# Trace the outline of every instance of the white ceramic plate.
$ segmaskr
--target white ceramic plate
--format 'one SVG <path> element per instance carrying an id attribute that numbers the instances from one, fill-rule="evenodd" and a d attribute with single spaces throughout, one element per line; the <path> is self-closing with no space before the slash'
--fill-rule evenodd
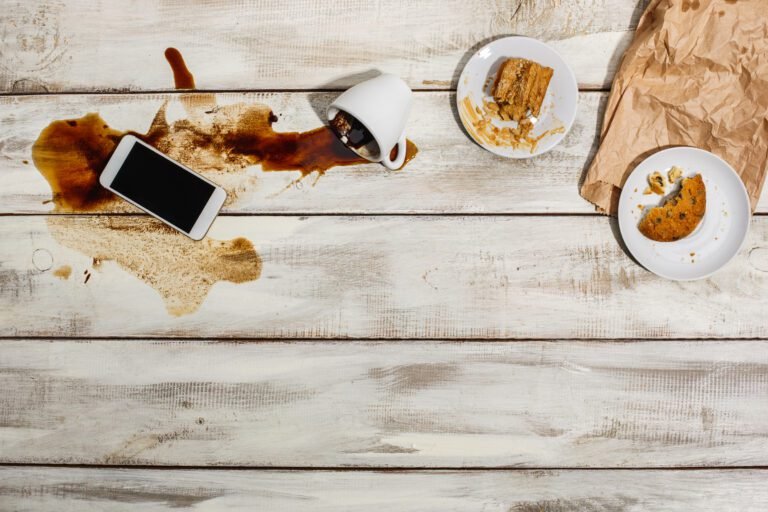
<path id="1" fill-rule="evenodd" d="M 660 151 L 649 157 L 634 169 L 624 184 L 620 198 L 618 216 L 621 234 L 628 249 L 641 265 L 652 272 L 667 279 L 684 281 L 706 278 L 724 266 L 739 252 L 747 235 L 751 214 L 749 199 L 742 181 L 732 168 L 722 159 L 704 150 L 687 147 L 677 147 Z M 657 206 L 662 198 L 655 194 L 642 194 L 647 186 L 647 175 L 658 170 L 665 176 L 672 166 L 681 167 L 684 178 L 700 173 L 706 186 L 707 206 L 704 218 L 691 235 L 675 242 L 655 242 L 641 234 L 637 226 L 648 207 Z M 668 193 L 674 190 L 668 186 Z"/>
<path id="2" fill-rule="evenodd" d="M 578 86 L 574 73 L 559 54 L 549 46 L 537 40 L 525 37 L 514 36 L 496 40 L 485 46 L 473 55 L 464 67 L 457 86 L 457 106 L 461 120 L 467 132 L 479 145 L 495 154 L 510 158 L 529 158 L 547 152 L 559 143 L 571 128 L 576 116 L 578 97 Z M 554 70 L 542 107 L 540 115 L 535 121 L 535 127 L 532 134 L 535 138 L 545 132 L 563 130 L 543 137 L 531 152 L 530 148 L 516 148 L 494 145 L 478 138 L 462 106 L 464 99 L 468 97 L 474 105 L 482 108 L 483 99 L 492 99 L 491 91 L 495 77 L 501 64 L 507 59 L 513 57 L 529 59 Z M 506 122 L 494 119 L 493 124 L 500 128 L 518 125 L 513 121 Z"/>

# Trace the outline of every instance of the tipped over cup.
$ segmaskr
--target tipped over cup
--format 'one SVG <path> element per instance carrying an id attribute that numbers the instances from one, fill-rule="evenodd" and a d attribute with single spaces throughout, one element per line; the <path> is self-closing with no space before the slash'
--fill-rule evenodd
<path id="1" fill-rule="evenodd" d="M 406 143 L 405 126 L 412 107 L 412 91 L 403 80 L 393 74 L 383 74 L 355 85 L 340 95 L 328 108 L 327 117 L 332 128 L 345 145 L 367 160 L 381 163 L 389 169 L 398 169 L 403 165 L 406 155 Z"/>

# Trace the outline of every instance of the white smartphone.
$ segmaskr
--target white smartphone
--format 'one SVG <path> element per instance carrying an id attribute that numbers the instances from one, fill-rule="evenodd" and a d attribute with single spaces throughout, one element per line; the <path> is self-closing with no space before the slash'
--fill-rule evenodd
<path id="1" fill-rule="evenodd" d="M 100 177 L 101 185 L 160 220 L 195 240 L 200 240 L 205 236 L 226 198 L 226 192 L 220 187 L 186 167 L 174 161 L 154 148 L 133 136 L 125 135 L 116 148 Z"/>

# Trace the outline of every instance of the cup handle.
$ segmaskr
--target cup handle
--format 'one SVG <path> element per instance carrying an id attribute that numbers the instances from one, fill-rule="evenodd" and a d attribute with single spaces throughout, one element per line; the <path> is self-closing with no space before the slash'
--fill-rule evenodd
<path id="1" fill-rule="evenodd" d="M 406 138 L 404 132 L 400 139 L 396 145 L 398 149 L 396 158 L 393 162 L 390 158 L 390 154 L 391 150 L 383 155 L 382 164 L 386 167 L 391 170 L 398 170 L 404 164 L 406 153 Z"/>

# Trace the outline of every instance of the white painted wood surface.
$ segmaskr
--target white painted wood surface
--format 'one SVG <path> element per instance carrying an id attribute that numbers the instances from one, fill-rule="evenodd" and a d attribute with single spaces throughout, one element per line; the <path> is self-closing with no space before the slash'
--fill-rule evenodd
<path id="1" fill-rule="evenodd" d="M 308 178 L 300 188 L 287 186 L 301 175 L 297 172 L 262 172 L 257 165 L 229 179 L 222 185 L 248 189 L 225 212 L 246 213 L 594 213 L 594 208 L 578 194 L 578 183 L 596 148 L 605 93 L 581 93 L 579 117 L 566 140 L 552 151 L 535 159 L 521 161 L 501 158 L 483 150 L 468 138 L 454 114 L 454 95 L 447 92 L 416 93 L 414 109 L 408 127 L 408 134 L 421 150 L 403 171 L 389 172 L 380 164 L 332 168 L 312 187 L 313 177 Z M 99 112 L 112 128 L 145 132 L 163 101 L 169 101 L 169 117 L 184 116 L 176 94 L 143 95 L 88 95 L 0 97 L 0 123 L 4 127 L 0 140 L 0 213 L 39 213 L 51 211 L 51 189 L 30 160 L 31 148 L 43 128 L 53 120 L 79 118 L 90 112 Z M 281 117 L 275 128 L 280 131 L 303 131 L 323 125 L 320 116 L 338 93 L 230 93 L 217 95 L 217 101 L 223 105 L 242 102 L 247 104 L 262 103 L 271 106 Z M 768 212 L 768 195 L 766 191 L 758 207 L 758 212 Z M 221 181 L 221 174 L 213 173 L 210 178 Z"/>
<path id="2" fill-rule="evenodd" d="M 264 265 L 259 280 L 238 284 L 217 282 L 197 312 L 178 317 L 168 315 L 158 292 L 135 276 L 149 273 L 160 249 L 177 238 L 163 238 L 149 243 L 130 231 L 156 221 L 143 217 L 114 217 L 106 221 L 87 216 L 57 217 L 56 231 L 73 237 L 88 236 L 91 255 L 64 247 L 52 238 L 46 216 L 7 216 L 0 224 L 0 259 L 2 266 L 0 334 L 4 336 L 142 336 L 309 338 L 685 338 L 767 337 L 763 307 L 768 288 L 768 217 L 755 217 L 745 247 L 729 265 L 708 280 L 680 283 L 657 278 L 633 262 L 620 248 L 612 221 L 603 217 L 417 217 L 413 216 L 377 217 L 220 217 L 209 234 L 216 241 L 243 237 L 252 241 Z M 68 264 L 73 270 L 73 277 L 64 281 L 35 266 L 35 250 L 48 251 L 53 269 Z M 125 259 L 128 253 L 150 254 L 130 271 L 107 260 L 92 270 L 92 257 Z M 198 258 L 183 255 L 186 273 L 198 274 Z M 169 254 L 163 274 L 173 276 L 179 263 Z M 197 290 L 179 286 L 179 298 Z M 82 274 L 91 272 L 87 284 Z"/>
<path id="3" fill-rule="evenodd" d="M 604 93 L 582 93 L 581 114 L 565 142 L 550 153 L 529 161 L 517 161 L 500 158 L 480 148 L 466 135 L 454 113 L 454 95 L 447 92 L 417 93 L 413 112 L 408 125 L 408 135 L 420 149 L 417 157 L 401 171 L 392 172 L 377 164 L 330 169 L 313 187 L 314 177 L 307 178 L 302 187 L 285 188 L 300 176 L 299 172 L 262 172 L 258 165 L 230 179 L 222 185 L 249 189 L 226 211 L 242 213 L 403 213 L 594 212 L 594 208 L 578 195 L 578 185 L 582 172 L 591 159 Z M 182 117 L 177 94 L 159 95 L 79 95 L 20 97 L 0 97 L 0 123 L 4 128 L 0 136 L 0 209 L 2 213 L 49 212 L 53 205 L 43 203 L 51 198 L 51 188 L 30 160 L 31 148 L 43 128 L 56 119 L 78 118 L 96 110 L 115 129 L 146 131 L 162 102 L 170 99 L 169 115 Z M 274 129 L 281 131 L 304 131 L 324 125 L 320 115 L 339 93 L 268 93 L 264 94 L 217 94 L 220 105 L 241 102 L 267 104 L 281 116 Z M 221 175 L 213 172 L 211 179 L 221 181 Z"/>
<path id="4" fill-rule="evenodd" d="M 672 283 L 651 276 L 622 252 L 613 221 L 598 216 L 578 195 L 578 182 L 595 146 L 605 92 L 582 92 L 579 119 L 562 147 L 528 163 L 497 159 L 471 143 L 457 123 L 451 92 L 463 64 L 481 43 L 513 32 L 548 40 L 573 65 L 582 89 L 606 89 L 646 0 L 557 0 L 377 2 L 138 1 L 134 2 L 8 1 L 0 9 L 0 244 L 0 421 L 0 510 L 161 510 L 184 507 L 202 510 L 476 510 L 486 512 L 636 511 L 762 511 L 768 509 L 765 470 L 737 468 L 768 465 L 768 327 L 763 312 L 768 289 L 768 217 L 755 217 L 749 240 L 737 258 L 715 277 L 697 283 Z M 29 162 L 31 143 L 50 121 L 98 111 L 114 128 L 144 130 L 163 101 L 178 106 L 179 93 L 103 94 L 114 92 L 171 91 L 173 78 L 162 54 L 169 45 L 180 48 L 201 90 L 241 91 L 217 94 L 219 103 L 264 102 L 281 115 L 277 130 L 317 128 L 321 113 L 337 92 L 380 70 L 401 74 L 418 93 L 408 132 L 421 151 L 405 171 L 392 173 L 375 166 L 331 169 L 318 183 L 277 193 L 299 173 L 264 173 L 253 167 L 241 180 L 251 192 L 230 206 L 211 232 L 213 239 L 251 239 L 263 265 L 258 281 L 216 283 L 198 310 L 180 318 L 167 314 L 149 261 L 121 259 L 119 250 L 158 255 L 127 229 L 117 250 L 91 232 L 86 244 L 62 241 L 61 223 L 74 227 L 147 225 L 144 217 L 23 215 L 50 212 L 50 190 Z M 257 470 L 137 469 L 16 466 L 12 464 L 190 465 L 263 467 Z M 558 471 L 429 471 L 425 469 L 505 466 L 583 468 Z M 273 471 L 267 467 L 350 468 L 357 471 Z M 89 244 L 123 261 L 93 262 Z M 190 260 L 190 253 L 176 254 L 174 241 L 160 259 Z M 457 216 L 464 214 L 566 214 L 555 216 Z M 705 470 L 647 470 L 681 466 L 721 468 Z M 72 266 L 68 280 L 52 275 L 64 265 Z M 425 470 L 370 472 L 366 469 L 397 467 Z M 435 213 L 435 217 L 367 215 Z M 757 212 L 768 213 L 768 196 L 763 196 Z M 186 286 L 197 281 L 169 271 Z"/>
<path id="5" fill-rule="evenodd" d="M 10 510 L 21 511 L 79 512 L 91 508 L 106 511 L 136 510 L 138 506 L 143 511 L 165 511 L 186 508 L 203 511 L 230 510 L 277 512 L 357 512 L 370 509 L 395 512 L 554 512 L 577 511 L 621 512 L 761 512 L 768 508 L 768 476 L 764 470 L 636 471 L 584 471 L 364 472 L 243 471 L 48 468 L 0 467 L 0 499 Z"/>
<path id="6" fill-rule="evenodd" d="M 4 340 L 0 348 L 0 463 L 265 466 L 296 467 L 589 467 L 752 466 L 768 464 L 768 356 L 767 341 L 587 342 L 442 342 L 411 340 L 400 342 L 262 342 L 106 340 Z"/>
<path id="7" fill-rule="evenodd" d="M 646 0 L 513 0 L 502 2 L 491 0 L 424 0 L 417 2 L 382 0 L 372 2 L 291 0 L 278 2 L 172 1 L 98 2 L 31 0 L 6 2 L 0 14 L 0 92 L 127 91 L 172 89 L 172 78 L 162 53 L 168 45 L 181 49 L 201 89 L 291 89 L 346 88 L 374 69 L 400 74 L 413 88 L 454 88 L 463 63 L 484 41 L 506 35 L 519 34 L 547 40 L 570 61 L 583 87 L 606 88 L 630 38 Z"/>

